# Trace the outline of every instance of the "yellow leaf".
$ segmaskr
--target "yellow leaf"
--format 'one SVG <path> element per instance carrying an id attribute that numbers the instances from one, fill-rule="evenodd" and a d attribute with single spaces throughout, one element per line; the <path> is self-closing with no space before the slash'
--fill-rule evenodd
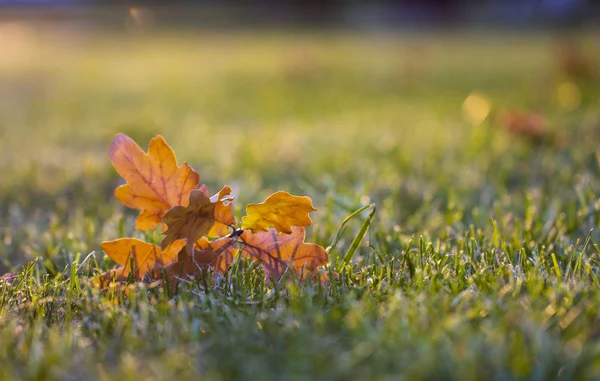
<path id="1" fill-rule="evenodd" d="M 118 134 L 113 141 L 109 153 L 110 159 L 118 173 L 126 180 L 127 184 L 118 187 L 115 191 L 115 197 L 128 207 L 142 210 L 136 221 L 136 228 L 140 230 L 150 230 L 155 228 L 168 210 L 175 206 L 188 206 L 190 192 L 197 187 L 200 177 L 187 163 L 178 166 L 174 152 L 161 135 L 153 138 L 150 142 L 147 155 L 130 137 L 123 134 Z"/>
<path id="2" fill-rule="evenodd" d="M 292 227 L 297 226 L 304 227 L 313 224 L 308 213 L 316 210 L 313 206 L 310 198 L 305 196 L 294 196 L 286 192 L 279 191 L 273 194 L 266 199 L 263 203 L 255 204 L 248 204 L 246 208 L 247 216 L 243 217 L 242 222 L 242 228 L 250 230 L 254 232 L 265 231 L 272 227 L 281 232 L 289 234 L 292 233 Z"/>
<path id="3" fill-rule="evenodd" d="M 168 227 L 165 233 L 165 237 L 161 244 L 161 247 L 166 247 L 178 239 L 187 239 L 188 244 L 187 252 L 194 253 L 193 244 L 203 236 L 208 234 L 216 223 L 222 224 L 224 226 L 230 226 L 235 225 L 235 220 L 232 213 L 231 203 L 234 198 L 230 196 L 231 190 L 230 186 L 225 186 L 220 192 L 211 198 L 208 197 L 203 190 L 199 189 L 191 192 L 188 207 L 178 206 L 170 209 L 163 218 L 163 221 Z"/>
<path id="4" fill-rule="evenodd" d="M 242 254 L 262 263 L 265 271 L 265 275 L 273 280 L 280 278 L 288 269 L 292 271 L 303 279 L 307 273 L 315 276 L 319 267 L 327 264 L 327 253 L 323 247 L 313 243 L 304 243 L 305 235 L 305 229 L 301 227 L 292 227 L 291 234 L 285 234 L 279 233 L 274 229 L 270 229 L 266 232 L 253 233 L 248 230 L 244 231 L 240 236 L 243 246 L 241 250 Z"/>
<path id="5" fill-rule="evenodd" d="M 113 241 L 106 241 L 101 244 L 102 248 L 108 256 L 123 267 L 107 273 L 102 276 L 104 280 L 109 281 L 113 279 L 124 281 L 132 274 L 135 280 L 141 280 L 147 275 L 154 277 L 159 276 L 162 268 L 178 260 L 178 254 L 186 244 L 186 240 L 177 240 L 164 251 L 158 246 L 133 238 L 121 238 Z"/>

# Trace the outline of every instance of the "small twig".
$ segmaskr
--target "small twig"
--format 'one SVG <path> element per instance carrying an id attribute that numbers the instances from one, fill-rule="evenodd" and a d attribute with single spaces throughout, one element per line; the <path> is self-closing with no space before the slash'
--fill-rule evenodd
<path id="1" fill-rule="evenodd" d="M 244 229 L 232 227 L 234 230 L 226 237 L 231 238 L 237 238 L 241 236 L 243 234 L 244 230 Z"/>

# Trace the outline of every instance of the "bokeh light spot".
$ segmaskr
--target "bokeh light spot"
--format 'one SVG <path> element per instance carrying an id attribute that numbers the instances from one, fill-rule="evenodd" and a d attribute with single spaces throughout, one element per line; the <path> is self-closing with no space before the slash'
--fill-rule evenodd
<path id="1" fill-rule="evenodd" d="M 491 110 L 491 103 L 481 94 L 477 92 L 473 92 L 469 94 L 463 103 L 462 108 L 463 118 L 464 116 L 465 120 L 474 125 L 479 125 L 486 119 L 489 114 Z"/>
<path id="2" fill-rule="evenodd" d="M 581 92 L 577 86 L 571 82 L 566 81 L 560 84 L 556 87 L 555 92 L 555 97 L 557 102 L 560 107 L 568 111 L 571 111 L 576 109 L 580 106 L 581 102 Z"/>

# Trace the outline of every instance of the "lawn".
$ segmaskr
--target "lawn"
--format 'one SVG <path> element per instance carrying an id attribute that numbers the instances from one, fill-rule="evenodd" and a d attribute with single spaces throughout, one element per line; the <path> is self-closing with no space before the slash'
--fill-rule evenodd
<path id="1" fill-rule="evenodd" d="M 145 35 L 49 28 L 27 24 L 0 25 L 0 156 L 0 273 L 16 272 L 15 280 L 0 282 L 0 379 L 135 380 L 589 380 L 600 379 L 600 170 L 596 153 L 600 143 L 600 86 L 596 78 L 573 78 L 562 68 L 556 35 L 478 32 L 384 33 L 281 31 L 228 32 L 152 32 Z M 108 160 L 108 148 L 118 132 L 129 134 L 145 149 L 152 136 L 163 135 L 183 162 L 187 160 L 213 192 L 228 183 L 236 194 L 236 218 L 244 216 L 243 204 L 258 202 L 277 190 L 310 196 L 317 208 L 306 239 L 329 248 L 330 267 L 340 271 L 328 284 L 266 283 L 259 269 L 240 259 L 223 279 L 209 277 L 187 284 L 173 297 L 160 287 L 133 286 L 127 298 L 96 289 L 91 277 L 115 265 L 99 248 L 102 241 L 129 235 L 160 243 L 160 230 L 144 234 L 133 229 L 137 211 L 125 208 L 112 195 L 122 181 Z M 555 137 L 540 143 L 507 131 L 501 115 L 523 109 L 546 117 L 545 135 Z M 349 264 L 341 262 L 364 226 L 370 227 Z M 584 47 L 598 48 L 587 36 L 574 36 Z M 344 223 L 347 216 L 367 205 L 365 210 Z"/>

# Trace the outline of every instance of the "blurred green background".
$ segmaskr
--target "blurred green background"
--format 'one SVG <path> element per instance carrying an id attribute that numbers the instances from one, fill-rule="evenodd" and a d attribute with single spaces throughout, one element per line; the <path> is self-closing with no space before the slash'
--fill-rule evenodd
<path id="1" fill-rule="evenodd" d="M 151 137 L 160 133 L 172 145 L 180 161 L 189 161 L 213 191 L 223 184 L 232 185 L 240 201 L 256 201 L 278 189 L 310 195 L 318 206 L 337 205 L 327 216 L 316 214 L 317 231 L 326 238 L 349 211 L 371 201 L 379 204 L 380 222 L 386 230 L 398 225 L 407 232 L 444 230 L 444 220 L 434 216 L 452 206 L 463 211 L 462 223 L 488 224 L 490 211 L 500 202 L 505 214 L 523 207 L 527 191 L 542 192 L 547 199 L 577 200 L 575 188 L 596 179 L 595 151 L 600 138 L 598 84 L 595 76 L 570 70 L 569 61 L 593 68 L 599 52 L 593 34 L 498 33 L 488 31 L 380 32 L 283 30 L 243 31 L 155 31 L 123 33 L 14 22 L 0 25 L 3 53 L 0 57 L 0 179 L 0 211 L 3 217 L 39 212 L 38 224 L 55 213 L 65 219 L 76 213 L 109 219 L 126 212 L 112 199 L 112 191 L 119 181 L 107 158 L 107 149 L 117 131 L 131 135 L 144 149 Z M 528 111 L 542 116 L 544 134 L 557 137 L 558 144 L 531 144 L 528 138 L 513 134 L 501 115 Z M 318 229 L 325 218 L 330 227 Z"/>

